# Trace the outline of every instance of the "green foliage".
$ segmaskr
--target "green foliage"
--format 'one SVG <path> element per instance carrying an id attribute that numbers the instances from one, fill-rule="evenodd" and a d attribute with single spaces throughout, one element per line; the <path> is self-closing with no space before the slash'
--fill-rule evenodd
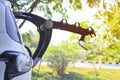
<path id="1" fill-rule="evenodd" d="M 28 9 L 28 5 L 29 7 L 31 3 L 35 1 L 33 0 L 7 0 L 11 2 L 13 10 L 16 11 L 20 11 L 18 10 L 25 11 Z"/>
<path id="2" fill-rule="evenodd" d="M 99 19 L 103 19 L 103 23 L 107 26 L 103 26 L 106 28 L 104 28 L 105 30 L 102 34 L 101 32 L 102 36 L 101 34 L 102 37 L 101 38 L 104 43 L 103 45 L 104 49 L 104 56 L 107 56 L 103 58 L 105 59 L 103 60 L 107 60 L 111 62 L 119 62 L 120 60 L 120 58 L 116 57 L 117 56 L 120 54 L 119 47 L 120 49 L 120 43 L 119 45 L 120 40 L 118 39 L 120 39 L 119 34 L 120 36 L 120 26 L 119 22 L 120 24 L 120 20 L 119 17 L 120 19 L 120 14 L 119 9 L 120 11 L 119 4 L 120 2 L 116 0 L 117 1 L 112 2 L 110 1 L 106 3 L 105 1 L 103 4 L 104 7 L 101 9 L 100 10 L 99 15 Z"/>
<path id="3" fill-rule="evenodd" d="M 118 40 L 120 37 L 119 38 L 120 32 L 119 34 L 120 30 L 120 23 L 119 25 L 120 21 L 120 18 L 119 20 L 120 16 L 120 10 L 119 12 L 120 8 L 119 6 L 120 2 L 120 1 L 114 0 L 116 1 L 111 2 L 113 1 L 107 1 L 109 2 L 103 1 L 104 2 L 100 4 L 104 4 L 100 6 L 102 7 L 97 9 L 99 9 L 99 10 L 97 14 L 98 15 L 97 18 L 99 15 L 99 19 L 103 20 L 104 24 L 106 24 L 109 30 L 107 31 L 110 32 L 111 32 L 111 36 L 114 37 L 116 37 Z"/>
<path id="4" fill-rule="evenodd" d="M 45 17 L 50 18 L 51 18 L 53 13 L 58 13 L 62 14 L 62 18 L 68 18 L 69 16 L 68 14 L 67 16 L 67 11 L 70 9 L 74 10 L 78 10 L 82 8 L 81 0 L 74 0 L 67 2 L 69 1 L 61 0 L 48 0 L 41 2 L 38 7 L 39 7 L 39 10 L 44 12 L 45 13 Z"/>
<path id="5" fill-rule="evenodd" d="M 31 38 L 32 40 L 30 33 L 29 35 L 29 31 L 28 33 L 24 33 L 23 32 L 22 37 L 24 44 L 30 47 Z"/>
<path id="6" fill-rule="evenodd" d="M 89 27 L 87 21 L 85 22 L 80 22 L 80 26 L 83 28 L 88 28 Z"/>
<path id="7" fill-rule="evenodd" d="M 119 25 L 120 21 L 120 18 L 119 20 L 120 16 L 120 10 L 119 12 L 120 8 L 119 5 L 120 7 L 120 1 L 116 0 L 112 1 L 108 1 L 102 0 L 103 1 L 97 0 L 87 0 L 88 3 L 90 7 L 95 7 L 95 5 L 101 4 L 100 7 L 98 7 L 97 19 L 99 16 L 99 19 L 104 20 L 102 21 L 106 26 L 107 24 L 107 31 L 103 33 L 106 34 L 106 38 L 103 34 L 102 36 L 105 38 L 103 39 L 107 38 L 107 40 L 109 35 L 110 42 L 113 42 L 114 39 L 115 40 L 115 37 L 117 41 L 118 40 L 119 40 L 119 39 L 120 37 L 119 38 L 120 32 L 120 23 Z M 116 43 L 117 42 L 115 41 L 114 41 L 115 43 L 116 44 L 119 43 L 119 41 Z M 108 34 L 109 32 L 110 34 L 111 35 Z"/>
<path id="8" fill-rule="evenodd" d="M 101 0 L 87 0 L 88 6 L 92 8 L 92 7 L 96 6 L 99 6 Z"/>
<path id="9" fill-rule="evenodd" d="M 22 33 L 22 37 L 23 39 L 24 45 L 28 46 L 32 52 L 33 54 L 36 49 L 38 45 L 39 40 L 38 42 L 39 38 L 39 36 L 38 32 L 33 33 L 32 31 L 29 31 L 25 33 Z"/>
<path id="10" fill-rule="evenodd" d="M 70 6 L 70 8 L 73 8 L 74 10 L 78 10 L 82 8 L 81 0 L 69 0 Z"/>
<path id="11" fill-rule="evenodd" d="M 76 45 L 72 43 L 69 43 L 68 41 L 64 41 L 62 42 L 58 45 L 57 46 L 51 45 L 49 46 L 44 56 L 42 57 L 45 59 L 49 62 L 51 63 L 49 63 L 49 67 L 51 67 L 53 71 L 55 71 L 57 74 L 58 75 L 62 76 L 63 75 L 66 68 L 69 62 L 74 62 L 78 60 L 79 58 L 79 50 L 78 50 Z"/>
<path id="12" fill-rule="evenodd" d="M 52 45 L 49 46 L 44 56 L 43 55 L 43 59 L 47 59 L 49 55 L 50 56 L 54 53 L 52 52 L 58 51 L 62 51 L 66 56 L 70 56 L 67 58 L 70 58 L 72 62 L 76 62 L 74 61 L 78 60 L 79 56 L 79 49 L 78 45 L 74 42 L 70 42 L 72 41 L 68 42 L 70 41 L 64 41 L 62 42 L 56 46 Z"/>
<path id="13" fill-rule="evenodd" d="M 51 18 L 53 13 L 58 13 L 62 14 L 62 18 L 68 18 L 69 15 L 67 15 L 67 10 L 68 12 L 69 8 L 75 10 L 80 10 L 82 7 L 81 0 L 70 0 L 67 2 L 66 2 L 63 0 L 44 0 L 40 1 L 36 7 L 36 9 L 40 10 L 42 13 L 42 10 L 45 14 L 45 18 L 46 17 L 50 19 Z M 12 3 L 13 7 L 12 6 L 14 12 L 15 11 L 25 11 L 25 12 L 31 7 L 32 3 L 36 2 L 33 0 L 8 0 Z"/>
<path id="14" fill-rule="evenodd" d="M 51 56 L 47 59 L 50 63 L 47 65 L 52 68 L 52 70 L 56 72 L 58 76 L 59 75 L 62 76 L 63 75 L 67 65 L 68 65 L 69 61 L 70 61 L 68 57 L 67 59 L 67 57 L 64 53 L 64 52 L 56 50 L 55 50 Z"/>

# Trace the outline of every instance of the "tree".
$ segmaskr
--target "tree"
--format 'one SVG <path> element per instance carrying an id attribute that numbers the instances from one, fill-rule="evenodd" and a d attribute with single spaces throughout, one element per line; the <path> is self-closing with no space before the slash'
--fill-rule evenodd
<path id="1" fill-rule="evenodd" d="M 69 7 L 70 8 L 75 10 L 83 8 L 82 7 L 81 0 L 71 0 L 67 1 L 63 0 L 24 0 L 26 1 L 18 0 L 8 0 L 12 3 L 12 7 L 14 11 L 23 11 L 31 13 L 36 7 L 37 9 L 44 12 L 46 17 L 51 18 L 52 14 L 52 13 L 57 12 L 55 13 L 60 13 L 64 16 L 62 17 L 66 17 L 69 15 L 66 15 L 66 13 Z M 67 2 L 67 6 L 66 4 Z"/>
<path id="2" fill-rule="evenodd" d="M 53 53 L 49 56 L 48 56 L 47 60 L 49 64 L 48 65 L 53 71 L 57 73 L 57 75 L 62 76 L 64 75 L 65 71 L 66 68 L 70 60 L 70 59 L 64 52 L 60 50 L 56 47 L 54 45 L 54 49 L 49 53 Z"/>
<path id="3" fill-rule="evenodd" d="M 98 10 L 100 11 L 98 16 L 97 14 L 97 18 L 101 19 L 102 21 L 103 19 L 103 23 L 106 24 L 106 29 L 102 36 L 102 38 L 107 44 L 106 50 L 106 54 L 105 54 L 107 57 L 109 61 L 109 58 L 112 58 L 112 61 L 119 62 L 120 60 L 120 58 L 115 56 L 118 56 L 120 53 L 119 48 L 120 48 L 119 44 L 120 40 L 120 36 L 119 38 L 120 32 L 119 34 L 120 30 L 120 23 L 119 25 L 120 19 L 120 11 L 119 13 L 120 7 L 120 1 L 118 0 L 113 0 L 115 1 L 110 0 L 109 2 L 105 1 L 103 1 L 103 7 L 100 9 Z"/>
<path id="4" fill-rule="evenodd" d="M 23 41 L 25 46 L 29 47 L 32 52 L 33 54 L 36 49 L 38 45 L 39 39 L 39 33 L 37 32 L 33 33 L 33 32 L 29 30 L 28 32 L 20 34 L 22 35 Z"/>
<path id="5" fill-rule="evenodd" d="M 49 46 L 44 56 L 43 57 L 49 64 L 47 65 L 51 68 L 53 68 L 51 69 L 57 73 L 57 75 L 62 76 L 64 75 L 64 71 L 66 70 L 67 65 L 71 62 L 73 62 L 78 61 L 80 56 L 79 51 L 76 47 L 78 46 L 74 46 L 76 45 L 68 42 L 68 41 L 64 41 L 62 42 L 58 45 L 57 46 L 51 45 Z"/>
<path id="6" fill-rule="evenodd" d="M 120 11 L 119 13 L 120 7 L 120 1 L 118 0 L 108 0 L 110 1 L 106 0 L 88 0 L 88 4 L 92 6 L 89 7 L 93 7 L 98 6 L 98 13 L 96 14 L 96 18 L 100 20 L 102 20 L 103 23 L 106 24 L 109 29 L 106 30 L 109 30 L 112 34 L 112 36 L 116 37 L 118 40 L 119 38 L 120 32 L 119 34 L 120 28 L 120 23 L 119 25 L 120 19 L 119 20 L 120 16 Z"/>

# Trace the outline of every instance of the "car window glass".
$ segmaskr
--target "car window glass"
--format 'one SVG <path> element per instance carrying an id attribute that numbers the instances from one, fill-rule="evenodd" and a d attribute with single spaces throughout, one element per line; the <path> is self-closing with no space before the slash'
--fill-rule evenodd
<path id="1" fill-rule="evenodd" d="M 14 40 L 20 43 L 21 43 L 21 40 L 20 35 L 18 31 L 17 25 L 15 21 L 15 18 L 9 7 L 7 7 L 6 10 L 6 26 L 8 35 Z"/>

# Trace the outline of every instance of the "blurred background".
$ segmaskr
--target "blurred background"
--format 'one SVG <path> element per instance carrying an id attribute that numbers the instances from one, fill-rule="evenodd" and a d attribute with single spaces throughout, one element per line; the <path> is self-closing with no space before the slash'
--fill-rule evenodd
<path id="1" fill-rule="evenodd" d="M 65 31 L 55 30 L 53 30 L 53 32 L 50 44 L 42 59 L 44 63 L 42 66 L 40 63 L 33 69 L 33 80 L 120 80 L 119 75 L 120 77 L 120 67 L 119 69 L 120 63 L 120 11 L 120 1 L 118 0 L 8 0 L 11 2 L 13 11 L 21 11 L 35 14 L 40 16 L 46 19 L 50 19 L 56 21 L 60 21 L 63 19 L 67 19 L 68 24 L 75 24 L 75 22 L 79 22 L 81 27 L 86 28 L 90 26 L 95 30 L 96 36 L 97 37 L 93 37 L 87 36 L 84 41 L 87 41 L 82 44 L 88 48 L 88 50 L 85 50 L 79 46 L 78 41 L 81 36 L 81 35 L 76 34 Z M 37 31 L 37 28 L 31 23 L 26 21 L 20 30 L 23 40 L 24 44 L 30 47 L 31 51 L 34 53 L 35 50 L 38 45 L 39 35 Z M 18 26 L 21 24 L 22 20 L 16 20 L 18 24 Z"/>

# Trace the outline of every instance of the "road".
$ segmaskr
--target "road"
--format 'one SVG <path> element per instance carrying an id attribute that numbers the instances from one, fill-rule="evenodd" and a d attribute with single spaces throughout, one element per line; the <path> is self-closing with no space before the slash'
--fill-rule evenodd
<path id="1" fill-rule="evenodd" d="M 91 68 L 105 68 L 116 69 L 120 69 L 120 63 L 116 64 L 117 63 L 91 63 L 87 62 L 81 63 L 82 62 L 77 62 L 73 64 L 71 64 L 71 66 L 78 67 Z"/>
<path id="2" fill-rule="evenodd" d="M 115 64 L 117 63 L 101 63 L 97 62 L 99 63 L 93 63 L 95 64 L 88 62 L 74 62 L 76 63 L 71 63 L 67 66 L 71 66 L 79 68 L 81 67 L 84 68 L 103 68 L 116 69 L 120 69 L 120 63 Z M 43 61 L 42 60 L 41 65 L 47 65 L 47 62 Z"/>

